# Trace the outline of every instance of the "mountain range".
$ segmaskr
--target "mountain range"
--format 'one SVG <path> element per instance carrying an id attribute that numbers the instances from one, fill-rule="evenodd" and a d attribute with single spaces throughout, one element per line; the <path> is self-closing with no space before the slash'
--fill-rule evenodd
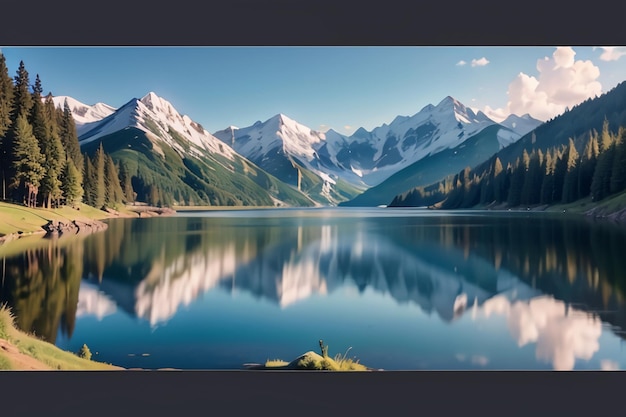
<path id="1" fill-rule="evenodd" d="M 397 116 L 390 124 L 384 124 L 369 131 L 360 127 L 349 137 L 331 129 L 325 132 L 313 130 L 281 113 L 243 128 L 231 126 L 213 133 L 206 131 L 200 124 L 181 114 L 166 100 L 151 92 L 140 99 L 134 98 L 118 109 L 101 102 L 91 106 L 67 96 L 54 97 L 55 104 L 60 107 L 67 101 L 75 120 L 82 150 L 91 154 L 101 143 L 117 162 L 122 160 L 134 170 L 134 185 L 159 184 L 165 193 L 172 193 L 174 202 L 181 204 L 299 206 L 328 205 L 386 205 L 395 195 L 415 186 L 433 182 L 469 166 L 479 164 L 499 150 L 513 143 L 541 123 L 528 115 L 512 115 L 498 124 L 480 111 L 475 111 L 449 96 L 436 105 L 429 104 L 412 116 Z"/>

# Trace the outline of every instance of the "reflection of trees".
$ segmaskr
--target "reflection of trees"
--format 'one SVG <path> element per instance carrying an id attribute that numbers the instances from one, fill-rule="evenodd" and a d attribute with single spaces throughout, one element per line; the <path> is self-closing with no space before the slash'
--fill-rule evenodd
<path id="1" fill-rule="evenodd" d="M 595 222 L 580 218 L 541 214 L 536 216 L 478 216 L 463 218 L 462 225 L 448 225 L 441 228 L 426 228 L 412 230 L 411 234 L 401 231 L 395 239 L 408 243 L 423 240 L 439 242 L 443 246 L 452 246 L 465 250 L 469 248 L 471 254 L 486 260 L 498 270 L 504 268 L 528 284 L 567 303 L 577 304 L 590 311 L 597 311 L 602 319 L 626 329 L 626 309 L 624 303 L 626 296 L 626 258 L 622 252 L 626 244 L 626 229 L 611 223 Z M 433 219 L 432 222 L 445 222 L 445 219 Z"/>
<path id="2" fill-rule="evenodd" d="M 0 302 L 5 302 L 13 309 L 18 327 L 25 331 L 32 332 L 54 344 L 59 328 L 69 337 L 73 333 L 75 322 L 80 282 L 82 275 L 83 248 L 81 238 L 54 241 L 48 241 L 46 245 L 41 245 L 36 249 L 29 250 L 18 255 L 1 259 L 5 265 L 2 290 L 0 294 Z"/>
<path id="3" fill-rule="evenodd" d="M 436 310 L 450 319 L 455 297 L 472 285 L 484 293 L 494 295 L 502 291 L 503 284 L 498 271 L 509 271 L 530 285 L 569 303 L 584 303 L 591 311 L 623 306 L 618 271 L 624 270 L 623 261 L 613 253 L 616 247 L 623 247 L 625 235 L 622 231 L 569 218 L 565 220 L 552 217 L 430 217 L 416 218 L 376 218 L 354 223 L 336 220 L 178 218 L 112 222 L 106 239 L 88 239 L 86 249 L 106 260 L 103 268 L 87 261 L 88 272 L 99 277 L 103 271 L 107 279 L 130 285 L 125 310 L 138 315 L 138 307 L 147 316 L 163 319 L 175 312 L 177 304 L 188 304 L 190 299 L 220 283 L 223 288 L 238 288 L 285 305 L 313 294 L 331 291 L 350 279 L 361 291 L 369 287 L 381 292 L 388 292 L 399 302 L 410 300 L 417 302 L 427 311 Z"/>
<path id="4" fill-rule="evenodd" d="M 583 304 L 580 308 L 592 311 L 613 310 L 599 313 L 603 320 L 626 328 L 626 310 L 624 306 L 626 259 L 619 251 L 626 245 L 626 234 L 623 229 L 571 218 L 507 216 L 426 216 L 410 218 L 387 217 L 346 221 L 339 218 L 238 218 L 177 217 L 110 221 L 108 230 L 82 239 L 60 240 L 6 259 L 6 279 L 0 301 L 7 301 L 16 311 L 20 327 L 54 340 L 58 328 L 71 335 L 74 325 L 81 276 L 97 278 L 99 291 L 104 291 L 122 310 L 155 323 L 175 315 L 179 305 L 187 305 L 201 294 L 218 285 L 232 291 L 240 289 L 284 306 L 315 294 L 329 293 L 349 282 L 362 291 L 368 288 L 391 295 L 396 301 L 418 303 L 423 310 L 436 313 L 445 320 L 452 320 L 476 300 L 480 302 L 508 290 L 519 279 L 528 285 L 567 303 Z M 537 295 L 527 291 L 526 298 Z"/>

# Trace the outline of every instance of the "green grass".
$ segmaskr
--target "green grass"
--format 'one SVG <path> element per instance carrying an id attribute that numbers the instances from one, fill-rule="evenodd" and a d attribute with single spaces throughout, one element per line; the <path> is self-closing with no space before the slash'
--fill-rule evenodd
<path id="1" fill-rule="evenodd" d="M 565 210 L 574 213 L 585 213 L 593 209 L 600 215 L 607 215 L 626 209 L 626 191 L 604 199 L 598 202 L 591 202 L 591 196 L 568 204 L 556 204 L 548 207 L 545 211 L 559 212 Z"/>
<path id="2" fill-rule="evenodd" d="M 51 344 L 19 330 L 15 327 L 13 317 L 9 309 L 4 306 L 0 308 L 0 338 L 5 340 L 16 346 L 20 352 L 40 361 L 51 369 L 66 370 L 112 370 L 121 368 L 108 364 L 81 358 L 73 353 L 62 350 Z M 16 369 L 8 356 L 0 350 L 0 369 Z"/>
<path id="3" fill-rule="evenodd" d="M 80 221 L 99 220 L 111 217 L 108 213 L 83 204 L 78 205 L 79 210 L 69 207 L 64 207 L 56 209 L 31 208 L 20 205 L 0 202 L 0 236 L 21 232 L 27 234 L 37 233 L 42 231 L 41 227 L 46 224 L 49 220 L 66 221 L 78 220 Z"/>
<path id="4" fill-rule="evenodd" d="M 289 363 L 285 361 L 278 359 L 273 359 L 275 360 L 270 360 L 266 361 L 265 366 L 269 368 L 282 367 L 287 366 Z"/>
<path id="5" fill-rule="evenodd" d="M 333 359 L 329 356 L 324 357 L 314 352 L 310 351 L 300 356 L 291 362 L 287 362 L 283 360 L 279 359 L 268 360 L 264 365 L 264 369 L 277 370 L 312 370 L 335 371 L 369 371 L 368 367 L 359 363 L 357 359 L 348 358 L 347 354 L 350 348 L 343 355 L 337 354 Z"/>

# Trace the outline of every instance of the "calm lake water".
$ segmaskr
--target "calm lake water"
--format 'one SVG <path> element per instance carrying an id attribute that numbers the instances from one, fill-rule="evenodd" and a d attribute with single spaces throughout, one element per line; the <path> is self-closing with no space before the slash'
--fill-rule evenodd
<path id="1" fill-rule="evenodd" d="M 241 369 L 244 363 L 261 363 L 274 358 L 289 360 L 308 350 L 319 351 L 319 338 L 329 345 L 330 356 L 344 353 L 371 367 L 390 370 L 443 369 L 514 369 L 519 370 L 626 369 L 626 350 L 622 347 L 626 326 L 626 229 L 607 222 L 595 222 L 561 213 L 434 212 L 416 209 L 283 209 L 182 213 L 173 217 L 111 220 L 107 231 L 80 238 L 73 237 L 39 241 L 20 254 L 0 246 L 0 302 L 12 306 L 19 326 L 67 350 L 76 351 L 86 342 L 96 359 L 127 367 L 199 369 Z"/>

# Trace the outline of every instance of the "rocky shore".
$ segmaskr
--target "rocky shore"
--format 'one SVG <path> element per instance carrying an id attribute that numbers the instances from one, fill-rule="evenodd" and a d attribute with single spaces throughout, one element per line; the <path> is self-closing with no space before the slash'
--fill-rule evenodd
<path id="1" fill-rule="evenodd" d="M 65 222 L 51 220 L 42 227 L 45 232 L 45 237 L 54 237 L 68 234 L 79 235 L 77 234 L 91 233 L 106 230 L 108 226 L 107 224 L 99 220 L 81 221 L 74 220 Z"/>

